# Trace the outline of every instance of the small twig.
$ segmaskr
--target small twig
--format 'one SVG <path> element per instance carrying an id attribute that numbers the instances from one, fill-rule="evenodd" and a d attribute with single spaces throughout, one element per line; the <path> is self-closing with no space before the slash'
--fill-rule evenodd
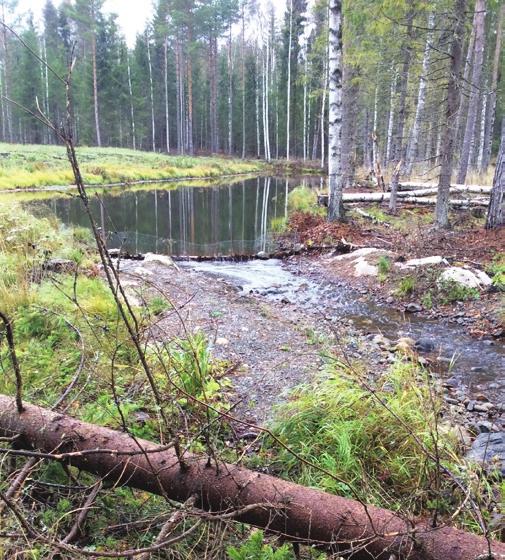
<path id="1" fill-rule="evenodd" d="M 102 487 L 102 482 L 98 481 L 93 487 L 90 493 L 86 499 L 83 506 L 80 511 L 78 516 L 70 531 L 67 535 L 61 542 L 65 544 L 72 543 L 79 535 L 82 530 L 83 525 L 98 494 Z"/>

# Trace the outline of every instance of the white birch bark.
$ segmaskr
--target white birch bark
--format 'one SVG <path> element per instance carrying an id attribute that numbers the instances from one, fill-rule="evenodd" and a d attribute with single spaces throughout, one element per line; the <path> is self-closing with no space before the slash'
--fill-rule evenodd
<path id="1" fill-rule="evenodd" d="M 167 153 L 170 153 L 170 136 L 169 123 L 170 125 L 169 116 L 169 105 L 168 82 L 168 37 L 165 37 L 164 46 L 164 79 L 165 101 L 165 117 L 166 139 L 166 145 Z"/>
<path id="2" fill-rule="evenodd" d="M 343 218 L 343 210 L 342 197 L 343 185 L 341 151 L 342 114 L 342 0 L 329 0 L 329 42 L 328 46 L 329 76 L 329 111 L 328 136 L 329 195 L 329 203 L 328 216 L 330 220 L 338 220 Z"/>
<path id="3" fill-rule="evenodd" d="M 133 95 L 130 63 L 129 54 L 127 54 L 127 72 L 128 76 L 129 96 L 130 104 L 131 122 L 132 142 L 132 146 L 135 151 L 136 149 L 136 142 L 135 123 L 134 108 L 133 99 Z"/>
<path id="4" fill-rule="evenodd" d="M 149 71 L 150 93 L 151 115 L 152 141 L 152 151 L 155 152 L 156 150 L 156 140 L 155 122 L 154 101 L 154 97 L 153 78 L 151 57 L 150 50 L 150 44 L 149 39 L 150 38 L 146 37 L 147 47 L 148 67 Z"/>
<path id="5" fill-rule="evenodd" d="M 290 0 L 290 7 L 289 30 L 288 53 L 288 66 L 287 87 L 286 128 L 286 158 L 289 162 L 290 156 L 290 137 L 291 115 L 291 60 L 293 24 L 293 0 Z"/>

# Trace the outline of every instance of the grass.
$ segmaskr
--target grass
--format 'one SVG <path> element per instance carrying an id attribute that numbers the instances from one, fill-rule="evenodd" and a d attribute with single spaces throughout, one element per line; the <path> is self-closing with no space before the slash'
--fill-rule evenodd
<path id="1" fill-rule="evenodd" d="M 317 205 L 317 194 L 315 190 L 303 185 L 295 188 L 288 194 L 288 208 L 290 213 L 299 212 L 320 215 L 326 215 L 326 209 Z"/>
<path id="2" fill-rule="evenodd" d="M 240 174 L 257 173 L 265 169 L 265 164 L 257 161 L 246 161 L 216 157 L 171 156 L 163 154 L 115 148 L 94 148 L 80 147 L 77 151 L 85 181 L 89 185 L 102 185 L 114 183 L 127 183 L 146 180 L 156 181 L 194 178 L 198 179 Z M 75 182 L 63 147 L 55 146 L 2 144 L 0 146 L 0 190 L 47 187 L 52 186 L 67 186 Z"/>
<path id="3" fill-rule="evenodd" d="M 471 484 L 475 477 L 470 468 L 459 458 L 460 446 L 456 432 L 449 422 L 441 420 L 442 395 L 430 379 L 429 374 L 413 363 L 400 361 L 375 382 L 371 391 L 360 382 L 361 374 L 335 361 L 328 363 L 327 371 L 314 384 L 302 386 L 295 390 L 289 403 L 280 407 L 272 431 L 292 448 L 305 462 L 300 461 L 285 450 L 279 450 L 267 442 L 265 451 L 278 474 L 302 484 L 397 511 L 408 511 L 417 515 L 432 515 L 435 511 L 443 517 L 451 515 L 467 498 L 454 487 L 453 481 L 439 466 L 447 468 L 465 483 Z M 478 496 L 473 498 L 482 505 L 484 516 L 489 519 L 493 508 L 493 491 L 500 491 L 493 480 L 488 483 L 482 479 Z M 460 526 L 479 531 L 469 511 L 464 512 L 458 519 Z M 429 457 L 439 456 L 438 463 Z"/>

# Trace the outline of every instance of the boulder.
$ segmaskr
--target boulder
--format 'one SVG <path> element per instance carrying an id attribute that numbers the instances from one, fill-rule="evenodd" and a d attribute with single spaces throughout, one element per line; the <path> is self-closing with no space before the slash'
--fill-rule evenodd
<path id="1" fill-rule="evenodd" d="M 481 433 L 474 441 L 470 450 L 466 455 L 466 459 L 470 461 L 479 463 L 489 468 L 497 467 L 503 477 L 505 477 L 505 432 L 498 432 L 496 433 Z"/>
<path id="2" fill-rule="evenodd" d="M 146 253 L 144 257 L 144 262 L 148 263 L 150 262 L 159 264 L 165 266 L 169 267 L 174 266 L 173 260 L 169 256 L 160 254 L 150 253 Z"/>
<path id="3" fill-rule="evenodd" d="M 416 303 L 408 303 L 405 307 L 405 312 L 410 313 L 417 313 L 422 311 L 422 306 Z"/>
<path id="4" fill-rule="evenodd" d="M 455 282 L 468 288 L 480 289 L 489 288 L 492 284 L 492 279 L 484 272 L 479 270 L 460 267 L 451 267 L 442 272 L 439 278 L 439 283 L 450 282 Z"/>
<path id="5" fill-rule="evenodd" d="M 256 258 L 260 260 L 268 260 L 270 259 L 270 255 L 266 252 L 265 251 L 261 251 L 256 254 Z"/>
<path id="6" fill-rule="evenodd" d="M 411 259 L 404 262 L 399 262 L 395 263 L 395 266 L 403 270 L 426 266 L 445 265 L 449 264 L 447 260 L 440 256 L 432 256 L 423 258 L 415 259 Z"/>
<path id="7" fill-rule="evenodd" d="M 435 351 L 437 347 L 435 342 L 431 339 L 427 338 L 419 338 L 415 343 L 415 347 L 419 352 L 423 352 L 428 353 Z"/>

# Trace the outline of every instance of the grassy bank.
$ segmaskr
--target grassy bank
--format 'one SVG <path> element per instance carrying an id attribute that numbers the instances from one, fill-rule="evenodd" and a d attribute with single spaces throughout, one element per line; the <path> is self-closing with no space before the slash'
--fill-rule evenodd
<path id="1" fill-rule="evenodd" d="M 264 162 L 221 158 L 178 156 L 113 148 L 90 148 L 82 147 L 77 150 L 82 171 L 86 182 L 90 185 L 101 185 L 115 183 L 124 183 L 147 180 L 151 181 L 172 179 L 209 178 L 235 174 L 258 173 L 265 169 Z M 74 181 L 64 148 L 57 146 L 2 144 L 0 146 L 0 190 L 72 185 Z"/>

